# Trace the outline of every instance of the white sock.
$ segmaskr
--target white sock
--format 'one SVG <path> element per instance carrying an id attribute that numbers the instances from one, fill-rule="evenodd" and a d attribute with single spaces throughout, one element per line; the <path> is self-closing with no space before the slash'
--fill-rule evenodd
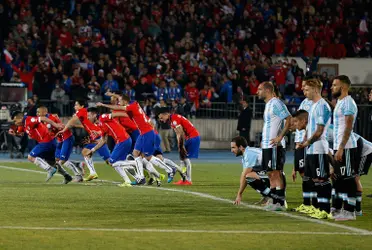
<path id="1" fill-rule="evenodd" d="M 119 175 L 123 178 L 124 182 L 128 183 L 132 183 L 131 182 L 128 176 L 127 176 L 126 172 L 122 167 L 118 166 L 114 167 L 114 168 L 119 174 Z"/>
<path id="2" fill-rule="evenodd" d="M 142 179 L 144 178 L 143 169 L 143 164 L 142 157 L 138 157 L 136 158 L 135 158 L 137 173 L 139 178 Z"/>
<path id="3" fill-rule="evenodd" d="M 185 162 L 187 171 L 186 172 L 186 176 L 187 180 L 191 182 L 192 181 L 191 178 L 191 173 L 192 165 L 190 159 L 187 159 L 186 157 Z"/>
<path id="4" fill-rule="evenodd" d="M 156 178 L 160 178 L 160 173 L 154 168 L 153 164 L 146 159 L 143 159 L 144 166 L 149 173 L 154 175 Z"/>
<path id="5" fill-rule="evenodd" d="M 34 164 L 47 171 L 51 169 L 52 167 L 44 160 L 42 158 L 36 157 L 34 163 Z"/>
<path id="6" fill-rule="evenodd" d="M 68 161 L 67 161 L 62 165 L 68 168 L 73 171 L 74 175 L 76 176 L 81 175 L 79 170 L 77 168 L 72 162 Z"/>
<path id="7" fill-rule="evenodd" d="M 185 167 L 185 162 L 186 161 L 182 160 L 180 162 L 180 167 L 183 168 Z"/>
<path id="8" fill-rule="evenodd" d="M 182 172 L 182 168 L 176 164 L 176 163 L 171 160 L 167 158 L 164 158 L 164 163 L 171 167 L 177 169 L 181 174 Z"/>
<path id="9" fill-rule="evenodd" d="M 96 171 L 95 170 L 93 161 L 91 157 L 84 157 L 84 159 L 90 172 L 90 175 L 96 174 Z"/>
<path id="10" fill-rule="evenodd" d="M 167 165 L 161 160 L 158 158 L 154 156 L 152 156 L 150 160 L 151 163 L 163 169 L 169 174 L 169 173 L 173 173 L 173 169 Z"/>

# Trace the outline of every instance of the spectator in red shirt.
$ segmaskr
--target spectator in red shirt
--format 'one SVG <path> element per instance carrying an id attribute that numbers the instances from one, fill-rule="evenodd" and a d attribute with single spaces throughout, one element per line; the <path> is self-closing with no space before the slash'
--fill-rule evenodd
<path id="1" fill-rule="evenodd" d="M 196 87 L 196 83 L 193 81 L 186 86 L 185 91 L 185 95 L 188 101 L 192 103 L 194 103 L 193 104 L 195 111 L 199 108 L 199 91 Z"/>
<path id="2" fill-rule="evenodd" d="M 345 44 L 341 44 L 338 38 L 336 38 L 332 47 L 331 57 L 335 59 L 340 59 L 346 57 L 346 49 L 344 45 Z"/>
<path id="3" fill-rule="evenodd" d="M 21 72 L 21 69 L 14 65 L 12 65 L 13 70 L 18 73 L 19 76 L 23 84 L 24 82 L 27 86 L 28 91 L 28 95 L 31 96 L 33 91 L 33 84 L 35 72 L 37 71 L 38 67 L 39 66 L 34 66 L 31 71 L 28 72 L 25 67 L 24 67 Z"/>
<path id="4" fill-rule="evenodd" d="M 314 55 L 314 51 L 316 47 L 316 43 L 311 34 L 308 34 L 304 41 L 304 53 L 303 53 L 305 57 L 312 57 Z"/>
<path id="5" fill-rule="evenodd" d="M 284 49 L 285 45 L 284 43 L 284 39 L 281 33 L 277 33 L 277 39 L 275 41 L 274 51 L 274 55 L 279 56 L 283 56 L 284 54 Z"/>

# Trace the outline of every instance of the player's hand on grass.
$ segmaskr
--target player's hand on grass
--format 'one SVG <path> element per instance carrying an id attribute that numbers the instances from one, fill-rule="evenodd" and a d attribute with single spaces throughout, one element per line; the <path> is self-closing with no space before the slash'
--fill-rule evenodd
<path id="1" fill-rule="evenodd" d="M 293 182 L 295 182 L 297 177 L 297 173 L 293 168 L 292 174 L 292 178 Z"/>
<path id="2" fill-rule="evenodd" d="M 233 204 L 236 205 L 240 205 L 242 197 L 242 196 L 238 194 Z"/>

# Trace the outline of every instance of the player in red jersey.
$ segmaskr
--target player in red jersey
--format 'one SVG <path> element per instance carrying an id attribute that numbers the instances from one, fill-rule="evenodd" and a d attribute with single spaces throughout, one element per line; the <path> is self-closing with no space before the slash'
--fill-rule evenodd
<path id="1" fill-rule="evenodd" d="M 95 124 L 91 122 L 88 118 L 88 112 L 86 106 L 86 102 L 82 100 L 75 101 L 75 108 L 74 106 L 76 112 L 74 116 L 69 120 L 64 129 L 57 133 L 57 135 L 62 134 L 67 130 L 71 128 L 76 126 L 79 121 L 84 128 L 87 132 L 90 138 L 90 143 L 84 145 L 84 149 L 82 150 L 82 154 L 90 172 L 89 176 L 84 181 L 90 181 L 99 178 L 94 167 L 93 159 L 89 154 L 90 150 L 97 145 L 97 140 L 99 140 L 102 135 L 101 129 Z M 109 150 L 107 145 L 103 145 L 98 151 L 102 159 L 108 163 L 108 160 L 110 156 Z"/>
<path id="2" fill-rule="evenodd" d="M 112 113 L 113 117 L 120 117 L 127 116 L 135 122 L 137 126 L 140 131 L 140 135 L 137 140 L 134 148 L 133 155 L 135 158 L 137 171 L 138 175 L 135 177 L 138 184 L 145 184 L 146 182 L 143 172 L 143 164 L 142 155 L 150 162 L 155 165 L 160 167 L 166 170 L 170 168 L 162 161 L 162 160 L 153 156 L 155 149 L 155 138 L 156 138 L 154 130 L 142 108 L 140 107 L 139 103 L 135 101 L 130 103 L 130 97 L 123 95 L 120 101 L 120 105 L 108 105 L 101 103 L 97 103 L 97 106 L 101 106 L 115 110 L 121 110 L 126 112 L 124 113 Z M 173 168 L 171 172 L 167 171 L 168 175 L 168 179 L 173 179 L 175 171 Z"/>
<path id="3" fill-rule="evenodd" d="M 131 136 L 132 142 L 132 146 L 131 151 L 133 151 L 134 147 L 138 137 L 140 134 L 139 130 L 136 124 L 128 117 L 116 117 L 115 119 L 125 128 L 127 133 Z M 115 93 L 107 92 L 106 94 L 107 96 L 111 96 L 111 104 L 116 105 L 118 105 L 120 101 L 121 97 L 119 94 Z M 113 113 L 118 112 L 122 112 L 122 110 L 114 110 L 112 111 Z"/>
<path id="4" fill-rule="evenodd" d="M 14 115 L 13 120 L 16 126 L 23 126 L 24 130 L 28 135 L 32 139 L 36 140 L 38 143 L 31 151 L 28 156 L 28 160 L 40 167 L 48 172 L 46 181 L 49 181 L 53 176 L 56 173 L 57 169 L 47 163 L 46 159 L 50 159 L 54 158 L 56 146 L 54 137 L 50 133 L 47 127 L 43 122 L 46 122 L 59 129 L 60 129 L 64 126 L 62 124 L 58 124 L 49 119 L 45 117 L 24 116 L 22 112 L 16 112 Z M 58 172 L 62 174 L 65 178 L 64 183 L 66 184 L 72 180 L 72 178 L 67 172 L 62 169 L 58 168 Z"/>
<path id="5" fill-rule="evenodd" d="M 115 146 L 110 156 L 109 161 L 110 165 L 115 169 L 124 180 L 124 182 L 118 186 L 124 187 L 131 186 L 131 182 L 125 171 L 125 168 L 133 168 L 130 163 L 126 162 L 126 158 L 130 151 L 132 145 L 132 141 L 130 137 L 126 131 L 118 122 L 118 121 L 112 118 L 111 114 L 103 114 L 98 117 L 99 114 L 97 108 L 93 108 L 88 108 L 88 118 L 92 123 L 96 124 L 102 129 L 103 135 L 99 140 L 96 146 L 93 147 L 88 153 L 88 155 L 92 155 L 94 152 L 99 150 L 102 146 L 106 144 L 108 136 L 111 136 L 115 141 Z"/>
<path id="6" fill-rule="evenodd" d="M 179 185 L 192 185 L 191 172 L 192 167 L 191 163 L 190 158 L 198 158 L 199 151 L 200 147 L 200 138 L 199 133 L 190 121 L 186 118 L 180 115 L 176 114 L 171 114 L 167 108 L 164 108 L 159 110 L 158 116 L 160 121 L 165 122 L 169 122 L 171 126 L 174 130 L 176 132 L 179 149 L 180 154 L 181 164 L 186 165 L 186 170 L 187 180 L 185 181 L 181 180 L 175 184 Z"/>
<path id="7" fill-rule="evenodd" d="M 72 133 L 68 128 L 64 133 L 60 134 L 56 137 L 57 142 L 55 154 L 55 159 L 56 163 L 61 169 L 63 165 L 64 166 L 72 170 L 75 176 L 75 182 L 79 182 L 83 181 L 82 172 L 83 174 L 83 169 L 80 163 L 75 164 L 71 161 L 68 160 L 70 156 L 73 148 L 74 142 L 74 138 Z M 37 110 L 37 117 L 45 117 L 51 120 L 57 124 L 63 125 L 57 115 L 53 115 L 48 113 L 48 109 L 44 106 L 40 106 Z M 48 123 L 47 126 L 51 131 L 54 138 L 59 131 L 59 128 L 52 127 Z"/>

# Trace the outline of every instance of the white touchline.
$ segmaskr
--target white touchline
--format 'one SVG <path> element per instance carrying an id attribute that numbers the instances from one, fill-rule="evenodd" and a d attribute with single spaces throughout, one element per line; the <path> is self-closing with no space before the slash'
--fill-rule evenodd
<path id="1" fill-rule="evenodd" d="M 344 229 L 356 233 L 360 235 L 372 235 L 372 231 L 370 231 L 353 227 L 321 220 L 313 219 L 284 212 L 280 212 L 268 211 L 264 210 L 262 207 L 248 204 L 242 202 L 240 206 L 245 207 L 252 209 L 259 210 L 276 214 L 296 219 L 300 220 L 328 226 L 333 227 Z M 147 188 L 151 189 L 169 191 L 182 193 L 213 200 L 231 204 L 234 202 L 231 200 L 211 195 L 203 193 L 185 190 L 181 189 L 177 189 L 158 187 L 141 186 L 141 188 Z M 2 166 L 0 164 L 0 169 L 5 169 L 19 171 L 37 173 L 42 174 L 46 174 L 46 172 L 39 171 L 35 170 L 18 168 L 14 167 Z M 102 182 L 113 183 L 120 183 L 107 180 L 101 180 Z"/>
<path id="2" fill-rule="evenodd" d="M 349 232 L 308 232 L 286 231 L 265 231 L 243 230 L 195 230 L 173 229 L 167 229 L 145 228 L 91 228 L 69 227 L 33 227 L 29 226 L 25 227 L 21 226 L 0 226 L 0 230 L 2 229 L 19 230 L 34 230 L 57 231 L 89 231 L 112 232 L 140 232 L 163 233 L 196 233 L 219 234 L 275 234 L 298 235 L 350 235 L 355 236 L 368 235 L 364 234 Z"/>

